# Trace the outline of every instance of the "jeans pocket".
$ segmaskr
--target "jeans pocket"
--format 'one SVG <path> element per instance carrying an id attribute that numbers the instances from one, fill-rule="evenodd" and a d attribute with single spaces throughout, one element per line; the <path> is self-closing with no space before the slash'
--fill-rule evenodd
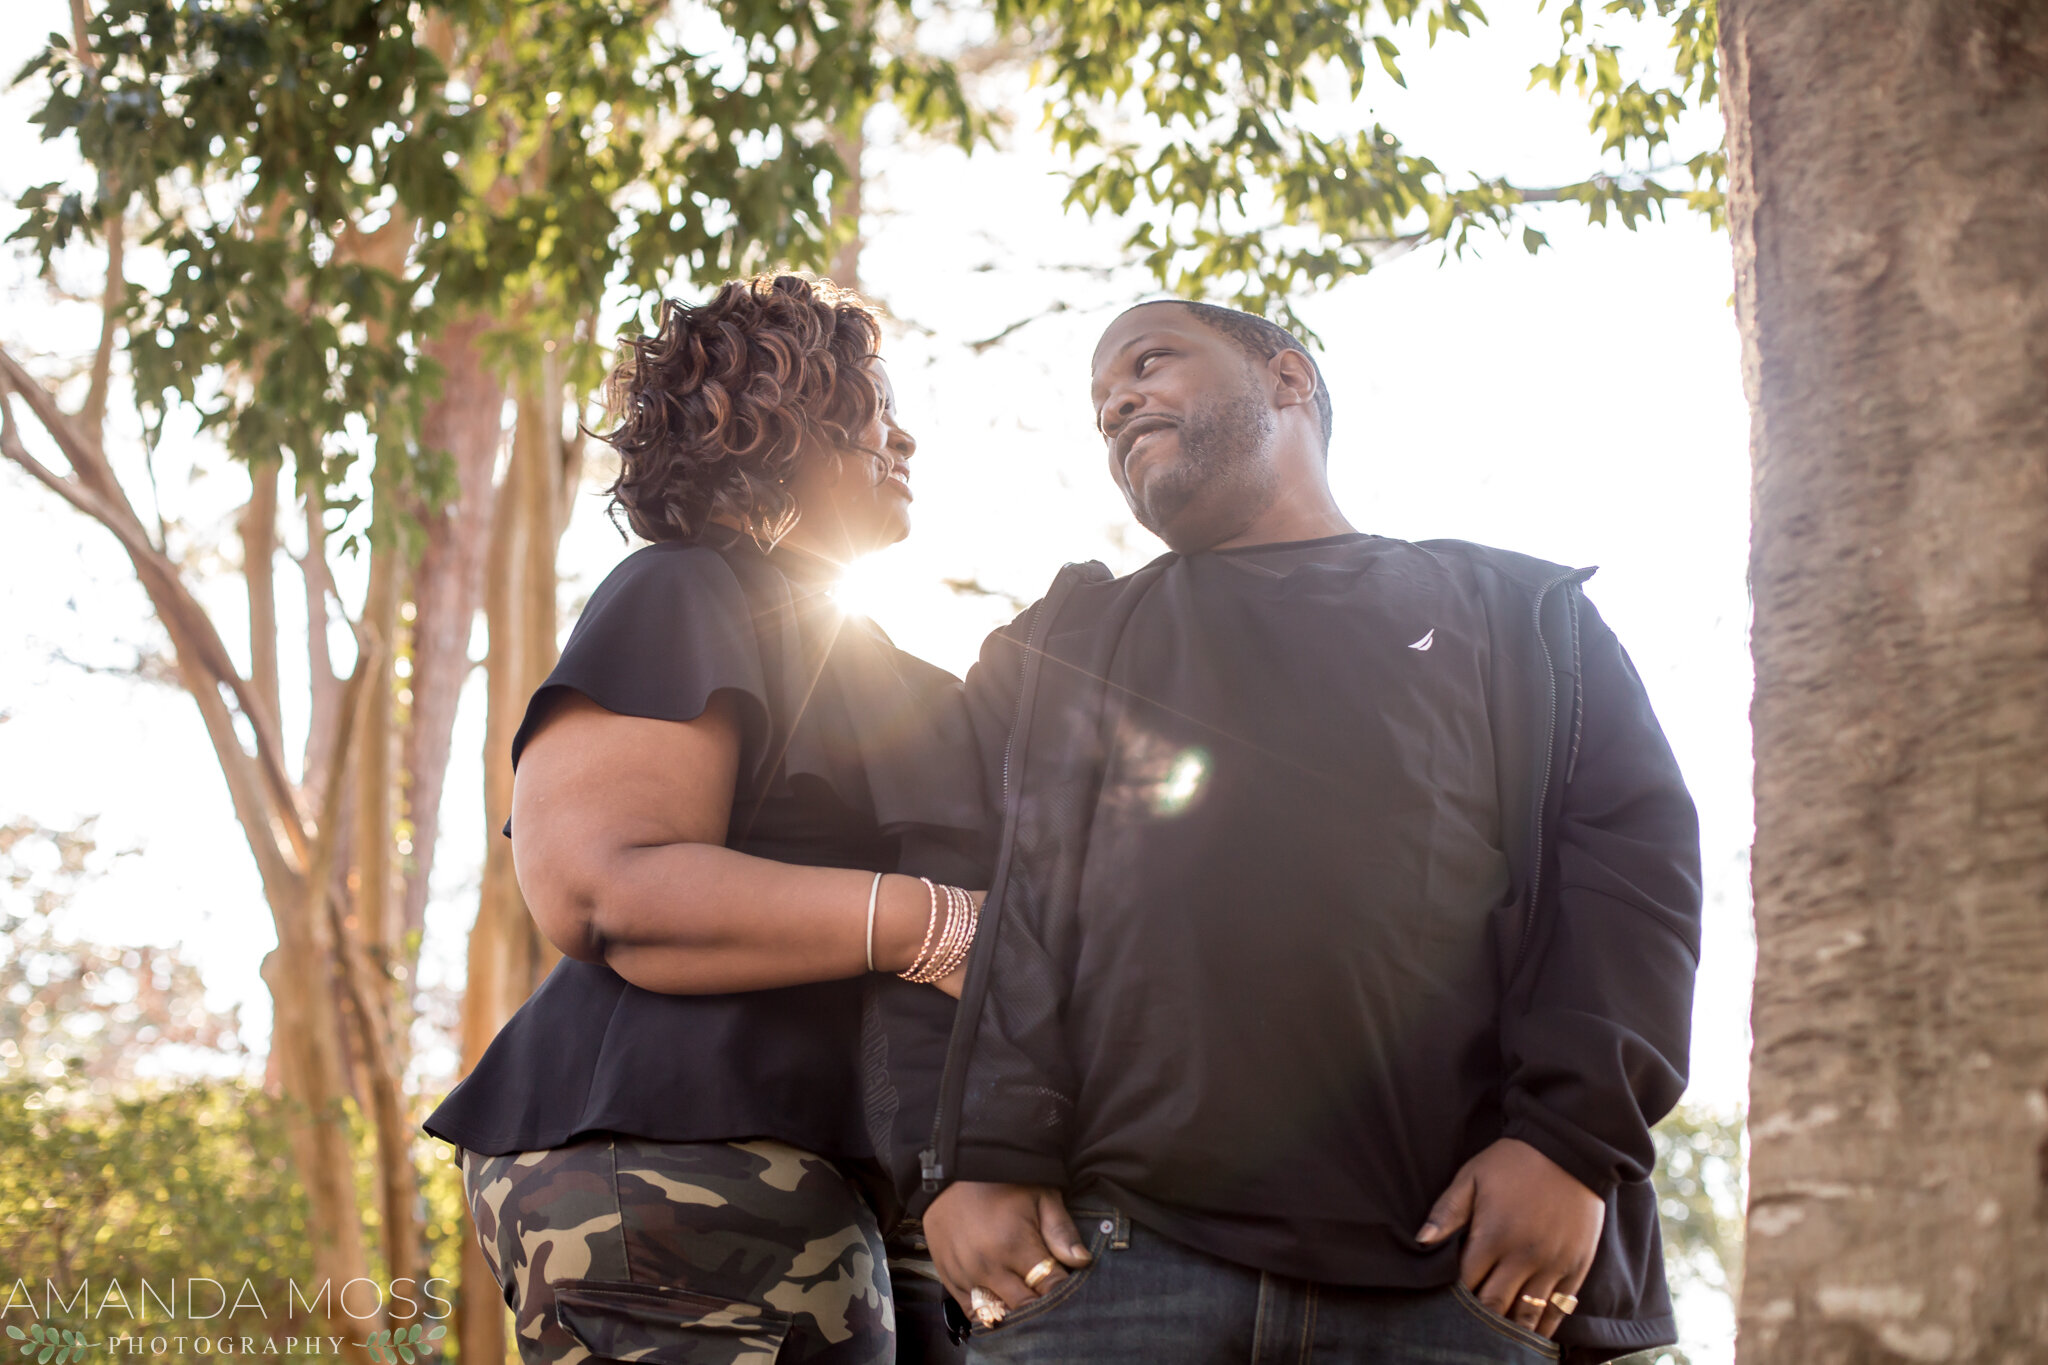
<path id="1" fill-rule="evenodd" d="M 1551 1360 L 1558 1359 L 1560 1350 L 1556 1342 L 1512 1320 L 1497 1314 L 1481 1302 L 1461 1283 L 1453 1283 L 1452 1294 L 1461 1306 L 1492 1330 L 1509 1338 Z"/>
<path id="2" fill-rule="evenodd" d="M 568 1280 L 554 1284 L 557 1321 L 599 1360 L 646 1362 L 650 1365 L 773 1365 L 791 1325 L 791 1316 L 773 1309 L 680 1289 L 610 1281 Z"/>
<path id="3" fill-rule="evenodd" d="M 1081 1268 L 1068 1270 L 1065 1278 L 1037 1298 L 1011 1311 L 993 1328 L 976 1327 L 975 1331 L 1002 1332 L 1013 1326 L 1043 1317 L 1078 1293 L 1083 1284 L 1098 1270 L 1111 1250 L 1119 1216 L 1111 1212 L 1073 1210 L 1070 1214 L 1079 1228 L 1085 1228 L 1089 1262 Z"/>

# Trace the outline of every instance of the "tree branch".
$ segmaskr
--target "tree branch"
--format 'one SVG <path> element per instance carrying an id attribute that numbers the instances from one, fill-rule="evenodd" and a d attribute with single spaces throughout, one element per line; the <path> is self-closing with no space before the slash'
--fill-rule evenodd
<path id="1" fill-rule="evenodd" d="M 70 0 L 70 9 L 74 30 L 74 49 L 88 76 L 97 76 L 99 65 L 89 46 L 89 12 L 87 0 Z"/>
<path id="2" fill-rule="evenodd" d="M 1012 323 L 990 336 L 967 343 L 968 349 L 976 355 L 982 354 L 1003 342 L 1011 335 L 1031 324 L 1047 317 L 1069 311 L 1069 305 L 1062 300 L 1053 303 L 1039 312 Z"/>
<path id="3" fill-rule="evenodd" d="M 159 652 L 138 648 L 135 662 L 127 665 L 96 664 L 76 658 L 61 648 L 53 648 L 48 655 L 52 661 L 88 674 L 116 677 L 134 682 L 160 685 L 182 690 L 183 684 L 177 673 L 175 661 Z"/>
<path id="4" fill-rule="evenodd" d="M 69 415 L 64 413 L 49 390 L 18 364 L 4 349 L 0 349 L 0 385 L 17 391 L 70 464 L 75 481 L 99 497 L 101 506 L 112 512 L 114 518 L 130 526 L 153 552 L 139 521 L 98 445 L 82 438 Z"/>
<path id="5" fill-rule="evenodd" d="M 307 647 L 311 708 L 304 762 L 304 785 L 310 801 L 322 801 L 329 782 L 328 743 L 341 711 L 343 686 L 335 672 L 328 637 L 330 599 L 339 602 L 325 556 L 324 495 L 317 475 L 304 482 L 304 506 L 307 547 L 304 557 L 295 559 L 302 573 L 307 621 Z"/>
<path id="6" fill-rule="evenodd" d="M 12 403 L 3 397 L 5 441 L 0 451 L 70 503 L 112 532 L 121 543 L 172 640 L 189 688 L 204 706 L 204 693 L 226 687 L 254 731 L 258 749 L 254 760 L 268 794 L 268 816 L 249 832 L 254 843 L 257 829 L 281 829 L 302 867 L 310 851 L 305 818 L 258 701 L 235 667 L 209 616 L 184 584 L 178 568 L 148 537 L 100 452 L 87 444 L 47 390 L 0 348 L 0 385 L 20 395 L 74 468 L 73 477 L 61 476 L 30 455 L 13 424 Z M 229 747 L 245 761 L 250 757 L 236 737 Z M 228 750 L 221 750 L 223 765 L 229 764 Z"/>
<path id="7" fill-rule="evenodd" d="M 134 520 L 132 513 L 108 501 L 77 477 L 59 474 L 34 457 L 20 438 L 12 405 L 14 385 L 0 383 L 0 454 L 15 463 L 78 510 L 107 527 L 131 554 L 156 555 L 157 550 Z M 12 363 L 4 352 L 0 352 L 0 363 Z M 9 377 L 0 372 L 0 382 Z"/>
<path id="8" fill-rule="evenodd" d="M 279 465 L 269 462 L 250 464 L 251 496 L 239 521 L 248 608 L 252 689 L 265 708 L 261 724 L 269 724 L 272 744 L 280 744 L 281 691 L 278 668 L 278 626 L 274 567 L 277 539 Z"/>
<path id="9" fill-rule="evenodd" d="M 102 329 L 91 367 L 88 391 L 79 416 L 87 434 L 103 451 L 105 443 L 104 432 L 113 358 L 125 295 L 124 257 L 125 253 L 125 226 L 119 206 L 106 215 L 103 227 L 107 250 L 107 278 L 102 301 Z M 104 180 L 102 184 L 102 202 L 112 197 Z"/>

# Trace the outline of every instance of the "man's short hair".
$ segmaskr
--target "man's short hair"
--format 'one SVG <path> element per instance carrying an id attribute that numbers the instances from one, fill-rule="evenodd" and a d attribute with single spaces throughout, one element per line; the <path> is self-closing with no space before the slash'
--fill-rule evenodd
<path id="1" fill-rule="evenodd" d="M 1292 350 L 1302 355 L 1310 365 L 1316 381 L 1314 401 L 1326 454 L 1333 429 L 1333 407 L 1328 387 L 1314 358 L 1301 341 L 1285 329 L 1260 316 L 1212 304 L 1175 299 L 1205 325 L 1229 338 L 1253 361 L 1268 361 L 1283 350 Z"/>

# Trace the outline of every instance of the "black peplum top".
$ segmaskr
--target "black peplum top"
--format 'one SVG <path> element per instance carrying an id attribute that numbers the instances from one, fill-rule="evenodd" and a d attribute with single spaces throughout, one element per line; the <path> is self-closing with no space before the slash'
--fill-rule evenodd
<path id="1" fill-rule="evenodd" d="M 916 873 L 966 886 L 985 886 L 979 762 L 953 675 L 897 649 L 869 620 L 842 612 L 825 591 L 820 562 L 788 549 L 765 553 L 739 533 L 715 526 L 699 540 L 646 546 L 621 562 L 593 594 L 550 677 L 533 696 L 513 745 L 513 762 L 554 703 L 571 690 L 618 714 L 681 721 L 699 716 L 715 692 L 739 699 L 743 739 L 728 847 L 788 863 Z M 662 995 L 633 987 L 606 966 L 564 959 L 502 1029 L 476 1066 L 424 1123 L 429 1134 L 488 1156 L 552 1148 L 597 1132 L 676 1142 L 774 1138 L 836 1160 L 872 1156 L 871 1124 L 894 1121 L 895 1100 L 864 1118 L 861 1080 L 863 1003 L 877 991 L 918 991 L 912 1009 L 951 1011 L 938 992 L 879 976 L 724 995 Z"/>

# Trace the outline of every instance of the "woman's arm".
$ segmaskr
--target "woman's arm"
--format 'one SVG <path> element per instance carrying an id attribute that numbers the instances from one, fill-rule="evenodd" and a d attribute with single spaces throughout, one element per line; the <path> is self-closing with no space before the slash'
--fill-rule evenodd
<path id="1" fill-rule="evenodd" d="M 677 722 L 618 715 L 572 693 L 559 702 L 523 750 L 514 783 L 512 829 L 516 871 L 527 905 L 543 933 L 567 956 L 606 964 L 634 985 L 663 993 L 696 994 L 746 991 L 858 976 L 867 971 L 866 931 L 871 872 L 784 864 L 723 848 L 730 820 L 740 747 L 737 709 L 729 695 L 717 694 L 699 718 Z M 888 972 L 907 969 L 925 941 L 931 913 L 927 889 L 918 879 L 891 873 L 883 878 L 874 931 L 874 967 Z M 939 986 L 957 995 L 957 974 Z"/>

